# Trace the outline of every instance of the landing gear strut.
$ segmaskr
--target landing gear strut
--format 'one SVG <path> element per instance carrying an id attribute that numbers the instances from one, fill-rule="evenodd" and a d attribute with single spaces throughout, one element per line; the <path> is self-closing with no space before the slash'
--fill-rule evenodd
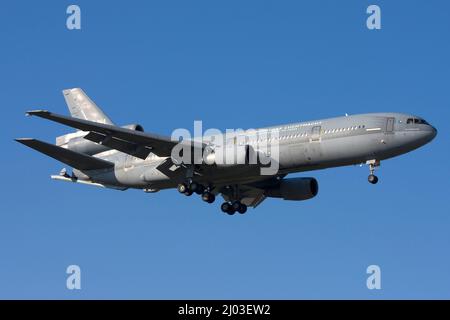
<path id="1" fill-rule="evenodd" d="M 371 160 L 367 161 L 367 163 L 369 166 L 370 174 L 368 177 L 368 182 L 372 184 L 376 184 L 378 182 L 378 178 L 374 173 L 376 167 L 380 166 L 380 162 L 376 160 Z"/>

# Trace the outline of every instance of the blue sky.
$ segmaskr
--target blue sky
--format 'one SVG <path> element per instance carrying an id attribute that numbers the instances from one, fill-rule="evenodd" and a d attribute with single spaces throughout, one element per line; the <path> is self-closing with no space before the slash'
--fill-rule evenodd
<path id="1" fill-rule="evenodd" d="M 443 1 L 214 1 L 129 1 L 125 2 L 75 1 L 82 9 L 82 31 L 67 31 L 65 24 L 68 1 L 5 2 L 0 5 L 0 92 L 2 112 L 0 168 L 2 172 L 0 211 L 0 298 L 177 298 L 182 299 L 301 298 L 450 298 L 449 170 L 446 166 L 449 156 L 450 3 Z M 392 111 L 413 113 L 424 117 L 440 131 L 432 143 L 416 151 L 382 163 L 377 186 L 367 184 L 368 168 L 355 166 L 305 173 L 319 179 L 320 195 L 307 202 L 289 202 L 270 199 L 246 215 L 230 217 L 219 212 L 220 201 L 208 206 L 197 197 L 183 197 L 173 190 L 148 195 L 140 191 L 119 192 L 51 181 L 49 175 L 60 171 L 63 165 L 12 141 L 17 137 L 34 137 L 51 142 L 69 128 L 35 118 L 24 118 L 24 110 L 41 107 L 60 113 L 68 113 L 60 90 L 80 86 L 117 124 L 141 123 L 147 131 L 169 135 L 174 128 L 193 128 L 193 120 L 203 120 L 204 128 L 250 128 L 357 113 Z M 72 263 L 82 267 L 82 291 L 67 291 L 65 270 Z M 370 32 L 365 25 L 367 5 L 379 4 L 382 11 L 382 30 Z M 373 263 L 382 267 L 382 291 L 366 289 L 366 268 Z"/>

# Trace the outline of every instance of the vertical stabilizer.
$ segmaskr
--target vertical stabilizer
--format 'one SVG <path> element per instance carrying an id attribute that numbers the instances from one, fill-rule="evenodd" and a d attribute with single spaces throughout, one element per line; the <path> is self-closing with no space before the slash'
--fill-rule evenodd
<path id="1" fill-rule="evenodd" d="M 114 124 L 109 118 L 85 93 L 81 88 L 75 88 L 63 90 L 63 94 L 68 107 L 70 112 L 73 117 L 100 123 L 107 124 Z"/>

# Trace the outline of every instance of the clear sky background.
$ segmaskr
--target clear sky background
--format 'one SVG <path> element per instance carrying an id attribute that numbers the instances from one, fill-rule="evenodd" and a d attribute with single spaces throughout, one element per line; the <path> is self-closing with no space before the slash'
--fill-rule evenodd
<path id="1" fill-rule="evenodd" d="M 66 30 L 66 9 L 70 1 L 3 1 L 0 6 L 0 92 L 2 111 L 0 173 L 0 298 L 235 298 L 370 298 L 450 298 L 450 276 L 449 143 L 450 5 L 448 1 L 217 1 L 76 1 L 82 11 L 82 31 Z M 48 175 L 58 173 L 63 165 L 12 141 L 18 137 L 33 137 L 53 142 L 55 136 L 70 132 L 69 128 L 37 118 L 25 118 L 24 111 L 38 107 L 68 115 L 61 90 L 80 86 L 117 124 L 141 123 L 147 131 L 169 135 L 175 127 L 193 129 L 193 120 L 203 120 L 204 128 L 250 128 L 358 113 L 392 111 L 419 114 L 440 131 L 434 141 L 419 150 L 381 163 L 379 185 L 367 183 L 368 168 L 356 166 L 304 173 L 318 178 L 321 190 L 316 198 L 301 203 L 269 199 L 243 216 L 228 216 L 220 212 L 220 199 L 210 206 L 196 196 L 185 197 L 172 190 L 149 194 L 134 190 L 123 192 L 52 181 Z M 366 27 L 366 6 L 375 3 L 382 8 L 382 31 L 369 31 Z M 77 263 L 82 269 L 82 291 L 66 290 L 66 266 Z M 366 289 L 366 268 L 373 263 L 382 267 L 382 291 Z"/>

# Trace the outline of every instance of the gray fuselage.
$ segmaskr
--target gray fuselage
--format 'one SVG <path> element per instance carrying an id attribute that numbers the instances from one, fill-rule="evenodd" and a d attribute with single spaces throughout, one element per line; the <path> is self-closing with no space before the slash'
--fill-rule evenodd
<path id="1" fill-rule="evenodd" d="M 279 168 L 278 175 L 363 163 L 372 160 L 380 161 L 406 153 L 420 147 L 429 142 L 436 136 L 437 130 L 420 117 L 399 113 L 373 113 L 332 118 L 257 129 L 256 132 L 277 130 L 278 134 L 277 142 L 279 149 Z M 111 150 L 95 155 L 98 157 L 116 163 L 114 170 L 87 173 L 92 180 L 96 182 L 132 188 L 154 190 L 173 188 L 187 176 L 184 167 L 174 171 L 162 171 L 158 167 L 168 159 L 151 154 L 144 160 L 127 155 L 115 150 Z M 267 176 L 263 176 L 252 166 L 241 165 L 220 168 L 213 166 L 209 168 L 203 168 L 203 173 L 197 177 L 199 182 L 207 184 L 211 182 L 222 185 L 244 183 L 267 179 Z M 258 141 L 250 139 L 245 143 L 258 150 Z M 267 142 L 269 145 L 275 142 L 269 138 Z M 232 138 L 229 143 L 237 143 Z M 83 173 L 77 172 L 82 179 Z M 208 137 L 203 137 L 204 141 L 208 141 Z"/>

